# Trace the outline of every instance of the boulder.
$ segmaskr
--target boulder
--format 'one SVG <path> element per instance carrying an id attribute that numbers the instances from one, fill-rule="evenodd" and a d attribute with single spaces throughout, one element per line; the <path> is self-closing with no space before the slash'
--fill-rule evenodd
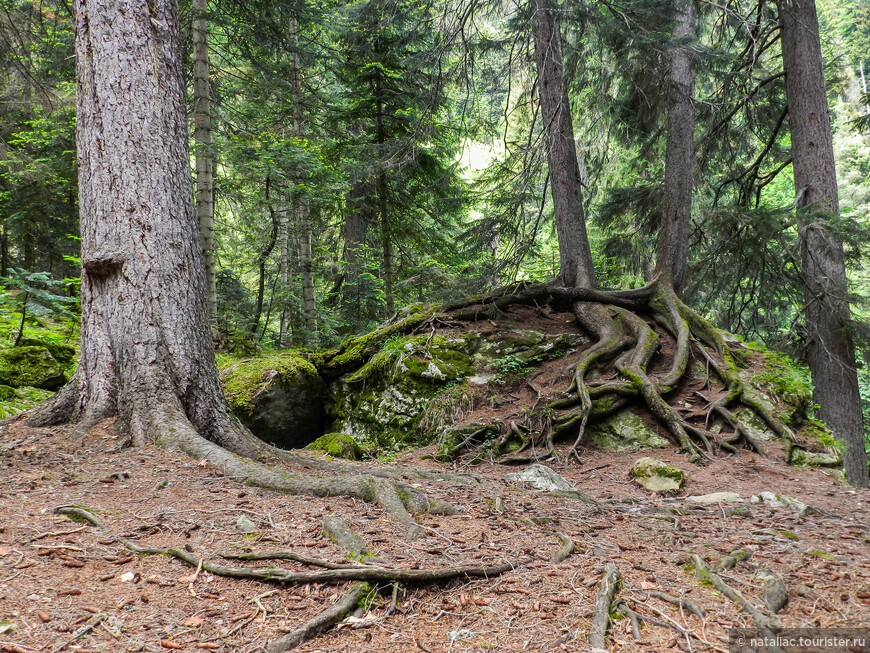
<path id="1" fill-rule="evenodd" d="M 35 338 L 23 338 L 20 342 L 20 346 L 34 346 L 47 348 L 55 360 L 65 367 L 70 365 L 74 361 L 76 350 L 73 346 L 68 344 L 37 339 Z"/>
<path id="2" fill-rule="evenodd" d="M 285 449 L 304 447 L 323 434 L 325 417 L 324 406 L 326 387 L 313 365 L 300 355 L 291 351 L 277 355 L 236 362 L 221 372 L 222 385 L 229 404 L 239 419 L 255 435 L 265 441 Z"/>
<path id="3" fill-rule="evenodd" d="M 63 365 L 55 359 L 47 348 L 40 346 L 25 346 L 12 348 L 0 351 L 0 384 L 15 388 L 28 386 L 48 390 L 56 390 L 65 384 L 68 380 L 64 372 Z"/>
<path id="4" fill-rule="evenodd" d="M 633 480 L 643 487 L 654 492 L 667 492 L 679 490 L 685 482 L 685 474 L 682 470 L 654 458 L 646 457 L 637 460 L 632 467 L 630 474 Z"/>
<path id="5" fill-rule="evenodd" d="M 598 448 L 617 453 L 635 451 L 647 448 L 660 448 L 669 446 L 669 442 L 644 423 L 642 419 L 632 411 L 623 410 L 600 421 L 594 422 L 587 427 L 588 436 Z"/>
<path id="6" fill-rule="evenodd" d="M 367 441 L 389 450 L 405 444 L 431 444 L 447 428 L 453 426 L 451 406 L 454 399 L 459 403 L 470 387 L 502 382 L 532 365 L 561 356 L 586 342 L 585 338 L 577 334 L 542 334 L 537 332 L 516 330 L 467 333 L 449 337 L 442 335 L 409 335 L 390 338 L 366 364 L 331 384 L 327 409 L 331 422 L 330 430 L 348 434 L 358 441 Z"/>

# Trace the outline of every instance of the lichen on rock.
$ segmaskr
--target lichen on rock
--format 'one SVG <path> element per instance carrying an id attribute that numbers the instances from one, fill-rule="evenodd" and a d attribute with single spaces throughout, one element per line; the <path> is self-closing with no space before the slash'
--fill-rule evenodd
<path id="1" fill-rule="evenodd" d="M 599 448 L 616 453 L 636 451 L 646 448 L 660 448 L 669 446 L 670 442 L 661 436 L 645 423 L 640 417 L 630 410 L 622 410 L 600 421 L 591 423 L 587 428 L 590 439 Z"/>
<path id="2" fill-rule="evenodd" d="M 678 468 L 651 457 L 645 457 L 637 460 L 631 468 L 631 478 L 643 487 L 654 492 L 667 492 L 679 490 L 685 482 L 685 473 Z"/>
<path id="3" fill-rule="evenodd" d="M 229 404 L 235 414 L 252 433 L 263 440 L 284 448 L 303 447 L 323 434 L 326 386 L 313 365 L 299 354 L 293 351 L 280 354 L 238 361 L 221 371 L 222 384 Z"/>
<path id="4" fill-rule="evenodd" d="M 501 380 L 498 362 L 511 355 L 519 368 L 563 355 L 586 341 L 581 335 L 571 333 L 550 335 L 531 331 L 492 331 L 451 335 L 394 335 L 383 342 L 380 349 L 360 368 L 345 375 L 330 385 L 330 396 L 327 406 L 333 430 L 349 434 L 359 441 L 368 441 L 387 450 L 410 444 L 429 444 L 446 428 L 453 425 L 455 416 L 445 413 L 432 420 L 428 413 L 438 413 L 436 395 L 450 387 L 473 393 L 468 387 L 469 379 L 476 388 Z"/>

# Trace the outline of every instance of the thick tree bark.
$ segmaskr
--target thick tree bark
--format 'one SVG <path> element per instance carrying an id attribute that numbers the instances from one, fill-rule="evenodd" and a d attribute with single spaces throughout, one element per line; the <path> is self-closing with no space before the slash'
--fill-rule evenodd
<path id="1" fill-rule="evenodd" d="M 194 129 L 196 180 L 196 213 L 200 234 L 206 278 L 206 290 L 210 316 L 214 319 L 217 304 L 214 229 L 214 160 L 212 147 L 213 143 L 211 132 L 208 38 L 208 0 L 193 0 L 193 45 Z"/>
<path id="2" fill-rule="evenodd" d="M 664 282 L 670 283 L 678 294 L 685 280 L 687 262 L 689 229 L 691 218 L 694 157 L 693 143 L 695 122 L 694 109 L 695 76 L 692 47 L 696 34 L 696 25 L 694 0 L 675 0 L 675 23 L 672 36 L 675 41 L 669 52 L 669 69 L 667 77 L 668 108 L 664 192 L 655 274 Z"/>
<path id="3" fill-rule="evenodd" d="M 821 408 L 820 416 L 847 446 L 844 458 L 846 475 L 853 485 L 868 487 L 867 465 L 849 305 L 847 298 L 847 283 L 842 244 L 825 226 L 825 216 L 839 212 L 835 166 L 816 11 L 814 0 L 778 0 L 782 29 L 782 55 L 785 72 L 795 187 L 798 193 L 799 227 L 806 306 L 805 311 L 809 334 L 808 357 L 815 387 L 815 399 Z"/>
<path id="4" fill-rule="evenodd" d="M 560 281 L 566 287 L 595 287 L 595 277 L 590 248 L 586 231 L 580 168 L 577 157 L 570 106 L 564 79 L 564 67 L 558 10 L 551 5 L 552 0 L 531 0 L 532 16 L 532 28 L 538 73 L 538 85 L 547 151 L 551 188 L 560 253 Z"/>
<path id="5" fill-rule="evenodd" d="M 306 329 L 313 341 L 317 341 L 317 315 L 314 291 L 312 251 L 312 230 L 310 210 L 307 197 L 301 196 L 296 199 L 295 205 L 299 232 L 298 244 L 302 284 L 303 311 L 306 322 Z M 292 50 L 291 69 L 291 89 L 293 100 L 293 126 L 294 136 L 301 141 L 305 139 L 305 127 L 302 104 L 301 68 L 299 58 L 299 36 L 298 23 L 294 17 L 290 25 Z"/>
<path id="6" fill-rule="evenodd" d="M 81 357 L 75 379 L 30 418 L 33 425 L 77 421 L 83 429 L 103 418 L 117 415 L 116 429 L 128 433 L 136 444 L 151 439 L 172 446 L 193 429 L 214 442 L 244 455 L 255 452 L 253 441 L 231 413 L 221 391 L 210 332 L 204 268 L 197 221 L 192 207 L 182 73 L 177 38 L 177 13 L 173 0 L 134 0 L 121 4 L 108 0 L 79 0 L 75 2 L 77 70 L 77 142 L 81 215 L 82 282 L 81 287 L 82 322 Z"/>

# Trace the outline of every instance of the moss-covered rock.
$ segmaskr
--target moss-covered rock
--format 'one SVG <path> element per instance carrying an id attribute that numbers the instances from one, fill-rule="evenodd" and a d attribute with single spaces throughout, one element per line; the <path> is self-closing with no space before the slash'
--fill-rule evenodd
<path id="1" fill-rule="evenodd" d="M 63 365 L 56 360 L 47 348 L 39 346 L 25 346 L 12 348 L 0 351 L 0 385 L 5 385 L 17 388 L 27 386 L 48 390 L 56 390 L 65 384 L 68 380 L 64 372 Z"/>
<path id="2" fill-rule="evenodd" d="M 230 406 L 239 418 L 257 437 L 283 448 L 295 448 L 307 445 L 323 433 L 324 421 L 324 402 L 326 387 L 313 365 L 300 355 L 292 352 L 234 362 L 221 372 L 223 388 Z"/>
<path id="3" fill-rule="evenodd" d="M 669 442 L 644 423 L 642 419 L 632 411 L 624 410 L 609 416 L 603 420 L 590 424 L 587 429 L 590 438 L 596 446 L 607 451 L 618 452 L 636 451 L 647 448 L 660 448 L 669 446 Z"/>
<path id="4" fill-rule="evenodd" d="M 431 335 L 395 335 L 386 339 L 376 353 L 360 368 L 342 377 L 330 385 L 330 396 L 327 406 L 332 430 L 349 434 L 359 441 L 369 441 L 382 448 L 392 449 L 405 444 L 429 444 L 447 427 L 452 426 L 454 419 L 445 413 L 444 418 L 422 420 L 435 403 L 434 398 L 446 388 L 464 386 L 470 379 L 476 386 L 503 381 L 507 372 L 516 373 L 528 365 L 564 355 L 586 341 L 582 336 L 575 334 L 550 335 L 526 331 L 499 332 L 493 331 L 461 334 L 457 336 Z M 499 364 L 507 358 L 510 366 Z"/>
<path id="5" fill-rule="evenodd" d="M 331 456 L 351 460 L 358 460 L 362 458 L 364 453 L 363 449 L 350 435 L 343 433 L 328 433 L 318 438 L 313 442 L 304 447 L 309 450 L 321 451 Z"/>
<path id="6" fill-rule="evenodd" d="M 20 346 L 32 346 L 43 347 L 49 351 L 54 359 L 66 368 L 74 361 L 76 350 L 72 345 L 33 338 L 23 338 L 20 343 Z"/>
<path id="7" fill-rule="evenodd" d="M 797 448 L 793 448 L 792 453 L 791 464 L 795 466 L 806 466 L 832 468 L 838 468 L 842 467 L 843 463 L 841 455 L 837 453 L 812 452 Z"/>
<path id="8" fill-rule="evenodd" d="M 637 460 L 632 467 L 630 473 L 633 480 L 643 487 L 654 492 L 666 492 L 679 490 L 685 482 L 685 473 L 678 468 L 651 457 L 645 457 Z"/>

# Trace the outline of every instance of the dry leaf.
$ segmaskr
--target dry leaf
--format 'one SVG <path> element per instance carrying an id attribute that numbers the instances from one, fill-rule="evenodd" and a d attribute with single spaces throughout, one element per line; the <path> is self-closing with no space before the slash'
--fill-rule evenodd
<path id="1" fill-rule="evenodd" d="M 133 572 L 127 572 L 123 574 L 120 577 L 121 582 L 128 582 L 133 581 L 137 574 Z"/>
<path id="2" fill-rule="evenodd" d="M 12 549 L 8 547 L 0 547 L 0 556 L 4 556 L 7 555 L 12 552 Z"/>
<path id="3" fill-rule="evenodd" d="M 469 601 L 469 599 L 466 593 L 465 592 L 461 592 L 459 597 L 459 601 L 460 605 L 464 607 L 468 605 Z"/>
<path id="4" fill-rule="evenodd" d="M 161 640 L 161 644 L 164 648 L 173 649 L 180 649 L 184 648 L 183 645 L 170 640 Z"/>
<path id="5" fill-rule="evenodd" d="M 216 650 L 222 647 L 220 644 L 209 642 L 196 643 L 196 647 L 202 649 L 207 649 Z"/>
<path id="6" fill-rule="evenodd" d="M 204 619 L 201 615 L 193 615 L 184 621 L 182 625 L 186 627 L 198 627 L 203 623 Z"/>
<path id="7" fill-rule="evenodd" d="M 37 616 L 42 622 L 46 623 L 50 621 L 51 621 L 51 616 L 47 613 L 43 611 L 39 611 L 36 614 Z"/>

